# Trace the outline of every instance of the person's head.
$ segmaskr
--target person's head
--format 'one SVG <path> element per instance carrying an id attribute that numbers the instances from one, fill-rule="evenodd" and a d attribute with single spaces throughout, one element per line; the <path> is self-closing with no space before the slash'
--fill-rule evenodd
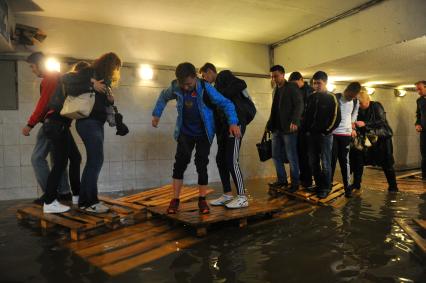
<path id="1" fill-rule="evenodd" d="M 177 67 L 175 73 L 178 83 L 182 90 L 186 91 L 190 91 L 194 89 L 195 89 L 196 84 L 197 80 L 196 69 L 194 65 L 188 62 L 183 62 L 185 63 L 180 63 Z"/>
<path id="2" fill-rule="evenodd" d="M 72 72 L 78 72 L 86 68 L 90 67 L 90 64 L 88 62 L 84 61 L 80 61 L 78 62 L 72 66 L 71 71 Z"/>
<path id="3" fill-rule="evenodd" d="M 26 62 L 29 63 L 30 67 L 32 71 L 36 76 L 41 78 L 42 77 L 44 76 L 45 69 L 44 65 L 45 61 L 45 55 L 41 52 L 34 52 L 27 57 Z"/>
<path id="4" fill-rule="evenodd" d="M 276 86 L 280 87 L 284 85 L 285 81 L 285 70 L 283 66 L 279 65 L 275 65 L 270 68 L 271 78 L 274 82 Z"/>
<path id="5" fill-rule="evenodd" d="M 304 81 L 303 77 L 301 73 L 296 71 L 297 72 L 292 72 L 289 77 L 289 81 L 291 82 L 295 82 L 298 86 L 300 88 L 302 88 L 304 85 Z"/>
<path id="6" fill-rule="evenodd" d="M 120 70 L 122 63 L 120 58 L 115 53 L 111 52 L 102 55 L 93 62 L 92 66 L 95 71 L 97 77 L 104 80 L 107 84 L 111 83 L 112 86 L 116 85 L 120 78 Z"/>
<path id="7" fill-rule="evenodd" d="M 358 96 L 359 102 L 359 107 L 362 109 L 367 109 L 370 105 L 370 101 L 371 101 L 370 97 L 367 92 L 368 91 L 364 88 L 362 88 Z"/>
<path id="8" fill-rule="evenodd" d="M 351 82 L 345 89 L 343 94 L 344 94 L 345 99 L 349 101 L 354 99 L 357 97 L 361 90 L 361 86 L 359 82 Z"/>
<path id="9" fill-rule="evenodd" d="M 199 72 L 202 76 L 203 79 L 212 84 L 213 83 L 216 81 L 217 73 L 216 67 L 211 63 L 206 63 L 200 68 Z"/>
<path id="10" fill-rule="evenodd" d="M 316 92 L 325 92 L 327 91 L 327 87 L 328 76 L 325 72 L 321 71 L 317 71 L 313 76 L 312 79 L 313 83 L 313 87 Z"/>
<path id="11" fill-rule="evenodd" d="M 416 89 L 419 95 L 422 96 L 426 96 L 426 81 L 424 80 L 420 81 L 419 81 L 415 83 Z"/>

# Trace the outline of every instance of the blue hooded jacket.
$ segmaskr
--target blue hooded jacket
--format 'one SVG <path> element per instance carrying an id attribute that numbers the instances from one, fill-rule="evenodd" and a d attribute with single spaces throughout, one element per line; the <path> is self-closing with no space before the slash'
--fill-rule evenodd
<path id="1" fill-rule="evenodd" d="M 173 99 L 177 100 L 176 108 L 178 113 L 174 135 L 174 139 L 178 139 L 183 122 L 183 114 L 184 96 L 183 92 L 179 86 L 178 82 L 175 80 L 171 82 L 171 86 L 166 89 L 162 90 L 154 108 L 152 115 L 156 117 L 161 117 L 162 113 L 168 102 Z M 205 92 L 209 97 L 211 102 L 221 109 L 226 115 L 229 125 L 237 125 L 239 121 L 238 120 L 234 105 L 232 102 L 223 96 L 212 86 L 209 83 L 205 82 Z M 202 119 L 209 142 L 212 143 L 215 133 L 215 125 L 213 112 L 204 102 L 201 81 L 197 78 L 196 87 L 198 108 Z"/>

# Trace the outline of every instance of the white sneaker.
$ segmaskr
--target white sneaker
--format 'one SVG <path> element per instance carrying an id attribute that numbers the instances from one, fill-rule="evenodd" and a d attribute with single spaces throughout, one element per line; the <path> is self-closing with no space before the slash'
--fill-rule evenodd
<path id="1" fill-rule="evenodd" d="M 225 205 L 227 209 L 228 208 L 232 209 L 248 207 L 248 200 L 246 196 L 244 195 L 238 195 L 238 196 L 233 199 L 233 200 L 229 202 Z"/>
<path id="2" fill-rule="evenodd" d="M 84 210 L 91 213 L 95 213 L 99 214 L 108 212 L 109 211 L 109 207 L 106 206 L 100 202 L 91 206 L 84 208 Z"/>
<path id="3" fill-rule="evenodd" d="M 73 195 L 72 198 L 72 204 L 77 205 L 78 205 L 79 199 L 79 195 Z"/>
<path id="4" fill-rule="evenodd" d="M 210 205 L 215 206 L 220 206 L 224 205 L 229 202 L 234 198 L 232 195 L 223 194 L 223 195 L 216 199 L 209 201 Z"/>
<path id="5" fill-rule="evenodd" d="M 62 213 L 67 211 L 70 210 L 70 207 L 62 204 L 60 203 L 55 199 L 52 203 L 48 204 L 44 203 L 43 208 L 43 212 L 46 213 Z"/>

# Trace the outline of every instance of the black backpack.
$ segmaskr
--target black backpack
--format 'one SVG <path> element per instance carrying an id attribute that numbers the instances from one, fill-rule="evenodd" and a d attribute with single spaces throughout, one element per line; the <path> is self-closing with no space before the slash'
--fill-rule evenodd
<path id="1" fill-rule="evenodd" d="M 232 96 L 230 99 L 233 103 L 235 107 L 237 114 L 239 120 L 241 124 L 247 125 L 253 120 L 255 116 L 257 111 L 255 105 L 248 94 L 249 93 L 245 90 L 238 95 Z M 205 81 L 201 79 L 201 83 L 203 91 L 203 100 L 206 106 L 213 110 L 216 114 L 216 107 L 211 101 L 210 97 L 206 94 Z"/>

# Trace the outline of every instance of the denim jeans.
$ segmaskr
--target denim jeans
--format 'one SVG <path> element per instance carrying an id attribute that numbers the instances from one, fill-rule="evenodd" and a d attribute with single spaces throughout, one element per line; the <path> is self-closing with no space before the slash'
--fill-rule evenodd
<path id="1" fill-rule="evenodd" d="M 79 207 L 87 207 L 95 204 L 99 202 L 97 195 L 98 195 L 98 189 L 97 184 L 104 160 L 104 123 L 95 119 L 88 118 L 84 119 L 76 120 L 76 129 L 84 144 L 86 151 L 86 155 L 87 157 L 81 180 L 79 203 Z"/>
<path id="2" fill-rule="evenodd" d="M 279 131 L 277 131 L 272 133 L 272 157 L 276 170 L 278 182 L 287 182 L 287 174 L 285 170 L 284 161 L 288 160 L 290 166 L 290 170 L 291 178 L 292 185 L 299 185 L 299 164 L 297 148 L 297 133 L 285 134 Z"/>
<path id="3" fill-rule="evenodd" d="M 318 192 L 330 192 L 332 183 L 332 171 L 331 160 L 332 156 L 333 136 L 332 134 L 327 135 L 317 134 L 310 134 L 308 137 L 309 154 L 309 158 L 311 169 L 313 173 Z"/>
<path id="4" fill-rule="evenodd" d="M 349 157 L 350 145 L 352 138 L 351 136 L 345 136 L 335 135 L 333 136 L 332 159 L 332 170 L 331 179 L 333 179 L 335 170 L 337 164 L 337 160 L 339 161 L 342 177 L 343 184 L 345 189 L 349 189 L 350 180 L 351 176 L 350 175 L 350 170 Z"/>
<path id="5" fill-rule="evenodd" d="M 47 157 L 52 150 L 52 146 L 50 141 L 45 135 L 42 128 L 40 128 L 37 134 L 36 139 L 36 143 L 32 153 L 31 160 L 36 179 L 43 192 L 45 192 L 47 187 L 47 182 L 50 171 L 50 169 L 47 161 Z M 68 175 L 66 170 L 64 170 L 61 179 L 58 190 L 58 194 L 68 194 L 70 191 L 70 187 L 68 181 Z M 53 159 L 51 154 L 50 157 L 53 165 Z"/>

